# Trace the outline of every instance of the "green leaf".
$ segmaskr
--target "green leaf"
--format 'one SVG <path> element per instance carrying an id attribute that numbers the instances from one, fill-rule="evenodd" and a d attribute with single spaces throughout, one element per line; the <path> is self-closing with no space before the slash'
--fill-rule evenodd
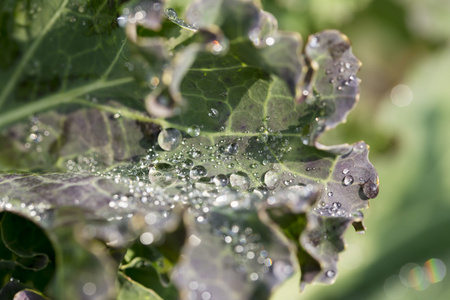
<path id="1" fill-rule="evenodd" d="M 48 284 L 55 270 L 55 254 L 52 246 L 48 238 L 42 229 L 32 222 L 17 215 L 5 212 L 0 213 L 0 231 L 1 235 L 0 250 L 0 263 L 2 266 L 0 275 L 3 284 L 12 279 L 20 280 L 23 283 L 40 290 L 44 290 Z"/>
<path id="2" fill-rule="evenodd" d="M 299 34 L 278 31 L 276 19 L 251 1 L 237 0 L 218 1 L 206 0 L 192 2 L 183 17 L 158 0 L 136 1 L 120 6 L 124 1 L 17 1 L 0 6 L 7 30 L 6 38 L 20 49 L 8 48 L 6 54 L 16 60 L 2 66 L 0 77 L 0 136 L 0 209 L 22 215 L 39 224 L 52 242 L 57 269 L 50 285 L 44 292 L 51 297 L 65 299 L 93 297 L 127 299 L 187 298 L 194 294 L 203 299 L 268 299 L 273 289 L 297 270 L 297 261 L 302 272 L 302 283 L 317 282 L 331 283 L 337 275 L 336 262 L 343 247 L 342 234 L 351 223 L 359 230 L 363 229 L 361 211 L 378 193 L 378 175 L 368 160 L 368 147 L 364 142 L 327 147 L 317 143 L 317 137 L 344 120 L 358 98 L 358 61 L 353 55 L 347 38 L 336 31 L 324 31 L 311 37 L 303 51 Z M 15 251 L 26 257 L 35 244 L 19 241 Z M 6 247 L 0 249 L 9 255 L 13 250 Z M 24 18 L 32 11 L 35 17 Z"/>
<path id="3" fill-rule="evenodd" d="M 159 297 L 155 292 L 151 290 L 146 288 L 139 283 L 133 280 L 129 277 L 125 275 L 120 271 L 118 274 L 118 283 L 120 286 L 117 296 L 117 299 L 123 300 L 128 299 L 132 299 L 155 300 L 160 300 L 164 298 Z"/>
<path id="4" fill-rule="evenodd" d="M 185 215 L 185 220 L 188 236 L 180 261 L 176 266 L 174 274 L 174 280 L 182 294 L 190 294 L 205 298 L 212 297 L 216 299 L 233 299 L 240 297 L 247 299 L 268 299 L 272 288 L 282 282 L 291 275 L 296 267 L 291 255 L 289 246 L 285 238 L 281 237 L 259 219 L 256 210 L 222 208 L 213 210 L 204 223 L 196 222 L 192 215 Z"/>
<path id="5" fill-rule="evenodd" d="M 157 260 L 159 261 L 152 262 L 147 259 L 141 257 L 137 257 L 129 263 L 125 265 L 120 268 L 121 272 L 133 280 L 150 289 L 159 295 L 163 299 L 177 299 L 179 298 L 177 289 L 173 285 L 168 283 L 168 279 L 166 274 L 162 274 L 163 265 L 168 263 L 161 259 Z"/>
<path id="6" fill-rule="evenodd" d="M 311 83 L 315 94 L 315 101 L 322 109 L 314 126 L 314 130 L 310 138 L 314 142 L 318 135 L 324 131 L 335 127 L 340 123 L 345 122 L 348 112 L 352 109 L 359 97 L 359 79 L 355 76 L 361 65 L 359 61 L 352 53 L 350 43 L 347 37 L 337 31 L 328 30 L 311 36 L 305 49 L 305 53 L 310 65 L 315 71 L 315 75 Z"/>
<path id="7" fill-rule="evenodd" d="M 17 300 L 45 300 L 49 298 L 47 298 L 42 296 L 42 294 L 38 293 L 35 291 L 27 289 L 26 289 L 24 290 L 23 290 L 14 295 L 14 299 Z"/>
<path id="8" fill-rule="evenodd" d="M 124 50 L 125 35 L 122 29 L 116 25 L 117 11 L 121 1 L 110 1 L 106 6 L 104 1 L 69 1 L 65 0 L 41 1 L 19 1 L 8 1 L 2 5 L 2 13 L 5 19 L 9 20 L 6 38 L 12 43 L 20 44 L 20 53 L 10 66 L 0 69 L 1 88 L 0 103 L 2 110 L 0 118 L 0 129 L 12 123 L 25 120 L 2 132 L 2 168 L 28 170 L 35 169 L 46 170 L 57 163 L 59 157 L 65 155 L 68 148 L 74 146 L 66 145 L 68 135 L 74 134 L 80 136 L 79 130 L 89 130 L 89 128 L 80 127 L 82 123 L 101 126 L 97 132 L 103 136 L 98 140 L 107 148 L 107 141 L 120 143 L 125 138 L 118 137 L 114 131 L 109 135 L 105 132 L 110 115 L 120 114 L 120 109 L 114 109 L 114 104 L 108 106 L 110 114 L 89 111 L 76 113 L 80 106 L 101 106 L 102 101 L 116 98 L 131 106 L 140 105 L 139 101 L 130 96 L 135 95 L 139 89 L 133 84 L 133 78 L 125 66 L 127 54 Z M 79 146 L 93 150 L 99 144 L 89 145 L 92 140 L 88 139 L 88 144 L 78 142 Z M 46 115 L 44 112 L 62 105 L 62 109 L 53 110 Z M 31 118 L 38 113 L 43 114 L 42 119 Z M 86 120 L 71 120 L 70 112 L 74 118 L 86 118 Z M 77 128 L 73 128 L 73 122 L 78 122 Z M 114 125 L 121 127 L 121 120 Z M 33 159 L 31 152 L 38 153 Z M 81 151 L 76 148 L 72 151 Z"/>

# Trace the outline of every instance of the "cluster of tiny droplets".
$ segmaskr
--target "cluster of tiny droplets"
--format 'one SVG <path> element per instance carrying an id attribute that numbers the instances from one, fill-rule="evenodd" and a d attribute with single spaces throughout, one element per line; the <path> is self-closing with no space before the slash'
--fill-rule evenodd
<path id="1" fill-rule="evenodd" d="M 41 143 L 43 142 L 44 138 L 50 136 L 50 131 L 43 126 L 40 121 L 37 117 L 32 117 L 30 120 L 30 129 L 29 134 L 26 138 L 26 140 L 23 146 L 26 150 L 34 150 L 37 152 L 42 152 L 42 148 Z"/>
<path id="2" fill-rule="evenodd" d="M 225 243 L 230 245 L 236 255 L 239 271 L 246 273 L 251 281 L 262 279 L 272 265 L 272 260 L 269 256 L 269 252 L 263 248 L 265 247 L 261 242 L 261 238 L 259 234 L 254 232 L 251 227 L 247 227 L 243 228 L 238 225 L 232 225 L 230 228 L 226 227 L 220 228 L 219 231 Z"/>
<path id="3" fill-rule="evenodd" d="M 329 83 L 333 84 L 337 83 L 336 90 L 340 92 L 344 91 L 346 87 L 351 87 L 349 86 L 355 87 L 358 83 L 358 79 L 353 75 L 359 67 L 355 70 L 354 66 L 351 63 L 338 60 L 333 63 L 333 68 L 329 68 L 325 70 L 325 74 L 330 77 Z M 316 35 L 312 37 L 308 45 L 312 48 L 320 48 L 320 37 Z M 332 47 L 331 51 L 340 51 L 333 48 Z M 333 55 L 333 53 L 330 54 Z"/>
<path id="4" fill-rule="evenodd" d="M 103 212 L 109 221 L 130 220 L 137 212 L 144 216 L 145 224 L 154 229 L 141 234 L 142 244 L 149 244 L 161 238 L 164 231 L 162 226 L 170 217 L 175 206 L 186 206 L 199 224 L 207 223 L 211 212 L 216 207 L 227 206 L 233 209 L 252 208 L 255 202 L 267 200 L 275 188 L 281 184 L 292 187 L 299 183 L 296 175 L 280 171 L 272 165 L 275 160 L 283 162 L 283 156 L 291 151 L 290 141 L 280 133 L 275 133 L 269 128 L 262 126 L 256 136 L 245 139 L 240 137 L 234 139 L 224 138 L 213 145 L 191 144 L 175 129 L 164 130 L 162 138 L 158 138 L 160 146 L 167 151 L 162 153 L 155 145 L 137 163 L 120 165 L 108 171 L 99 171 L 96 155 L 68 160 L 66 166 L 69 171 L 94 174 L 126 186 L 127 190 L 113 194 L 108 204 L 110 210 Z M 240 271 L 247 274 L 250 281 L 261 280 L 272 266 L 272 260 L 261 241 L 258 233 L 254 233 L 251 227 L 241 227 L 237 224 L 222 228 L 217 235 L 233 249 Z M 347 213 L 338 201 L 328 204 L 322 201 L 314 209 L 322 215 L 343 216 Z M 342 185 L 348 186 L 355 182 L 349 169 L 343 169 Z M 35 119 L 30 138 L 39 139 L 38 133 L 42 135 L 39 126 L 39 121 Z M 231 174 L 209 174 L 208 171 L 223 166 L 230 170 Z M 201 126 L 193 125 L 188 131 L 189 136 L 197 136 L 201 134 Z M 251 182 L 260 182 L 260 187 L 253 189 L 253 193 L 248 193 Z M 237 168 L 248 170 L 255 170 L 248 173 L 233 171 Z M 23 207 L 29 211 L 38 213 L 35 207 Z M 210 110 L 211 118 L 217 118 L 216 111 Z M 354 152 L 360 153 L 365 150 L 359 146 Z M 259 173 L 260 166 L 266 167 L 264 173 Z M 308 167 L 305 171 L 314 171 L 315 167 Z M 333 197 L 331 190 L 326 196 Z"/>

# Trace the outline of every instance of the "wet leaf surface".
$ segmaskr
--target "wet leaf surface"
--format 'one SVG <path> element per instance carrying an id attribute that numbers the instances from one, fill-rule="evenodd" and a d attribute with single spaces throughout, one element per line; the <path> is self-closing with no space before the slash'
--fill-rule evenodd
<path id="1" fill-rule="evenodd" d="M 268 299 L 272 291 L 300 267 L 303 284 L 313 282 L 332 283 L 337 275 L 336 262 L 344 244 L 342 234 L 350 224 L 362 230 L 362 210 L 378 193 L 378 175 L 368 160 L 368 147 L 364 142 L 328 147 L 316 143 L 320 134 L 342 122 L 358 98 L 358 61 L 352 54 L 347 38 L 337 31 L 324 31 L 310 37 L 303 53 L 299 34 L 277 31 L 277 20 L 251 1 L 194 1 L 184 15 L 164 6 L 162 1 L 112 1 L 104 5 L 80 0 L 75 2 L 53 0 L 40 5 L 36 0 L 36 17 L 29 20 L 29 31 L 25 35 L 17 22 L 8 19 L 8 38 L 14 46 L 23 33 L 23 49 L 8 48 L 6 54 L 12 57 L 19 51 L 15 61 L 1 69 L 0 157 L 0 208 L 8 216 L 14 216 L 20 226 L 33 222 L 39 225 L 51 241 L 56 263 L 55 275 L 48 286 L 30 286 L 52 297 L 82 299 L 116 297 L 120 299 L 217 299 Z M 17 242 L 5 235 L 2 258 L 14 251 L 31 261 L 5 261 L 8 270 L 19 264 L 23 267 L 39 270 L 47 265 L 46 256 L 34 253 L 35 241 Z M 27 1 L 11 1 L 0 7 L 4 16 L 30 12 Z M 12 275 L 2 274 L 4 283 Z"/>

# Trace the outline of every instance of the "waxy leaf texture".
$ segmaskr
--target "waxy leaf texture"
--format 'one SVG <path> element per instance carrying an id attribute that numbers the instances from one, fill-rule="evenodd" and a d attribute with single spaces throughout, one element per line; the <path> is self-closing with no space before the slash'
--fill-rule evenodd
<path id="1" fill-rule="evenodd" d="M 168 1 L 7 0 L 0 4 L 0 29 L 5 46 L 0 63 L 0 222 L 1 228 L 0 259 L 2 286 L 0 294 L 62 299 L 269 299 L 272 291 L 297 271 L 301 271 L 301 287 L 314 282 L 333 283 L 337 275 L 338 254 L 346 248 L 342 235 L 351 224 L 358 231 L 364 230 L 362 211 L 378 193 L 378 174 L 368 159 L 369 147 L 363 142 L 326 147 L 317 142 L 321 134 L 343 122 L 359 98 L 359 79 L 355 76 L 361 64 L 353 54 L 347 37 L 335 30 L 326 30 L 310 36 L 305 46 L 297 33 L 278 31 L 277 19 L 252 0 L 195 0 L 182 11 L 176 12 Z M 32 232 L 38 232 L 39 240 L 33 239 Z"/>

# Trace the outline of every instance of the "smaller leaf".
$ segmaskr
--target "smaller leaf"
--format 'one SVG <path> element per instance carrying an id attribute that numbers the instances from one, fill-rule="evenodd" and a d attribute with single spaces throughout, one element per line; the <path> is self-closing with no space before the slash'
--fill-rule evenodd
<path id="1" fill-rule="evenodd" d="M 0 299 L 4 299 L 8 300 L 13 299 L 14 295 L 22 290 L 26 289 L 27 287 L 26 285 L 16 280 L 9 280 L 1 287 L 0 292 Z"/>
<path id="2" fill-rule="evenodd" d="M 187 295 L 194 294 L 203 299 L 268 299 L 272 289 L 293 274 L 295 268 L 287 241 L 265 224 L 259 220 L 255 210 L 245 208 L 235 210 L 222 207 L 212 212 L 203 223 L 196 222 L 191 214 L 186 213 L 184 218 L 188 236 L 187 241 L 182 250 L 180 261 L 176 266 L 173 275 L 174 281 L 180 291 L 181 299 L 189 299 Z"/>
<path id="3" fill-rule="evenodd" d="M 123 274 L 127 276 L 137 283 L 138 283 L 155 292 L 161 297 L 166 300 L 174 299 L 178 299 L 178 291 L 173 285 L 168 283 L 168 278 L 160 271 L 163 267 L 163 265 L 168 265 L 168 261 L 164 262 L 164 258 L 162 257 L 158 260 L 153 262 L 143 257 L 137 257 L 130 262 L 126 265 L 120 268 L 120 270 Z M 166 278 L 161 278 L 164 276 Z"/>
<path id="4" fill-rule="evenodd" d="M 348 114 L 359 99 L 359 80 L 356 75 L 360 68 L 361 64 L 359 60 L 353 55 L 349 39 L 337 30 L 326 30 L 309 37 L 308 43 L 305 48 L 305 55 L 308 62 L 313 71 L 310 82 L 306 82 L 305 90 L 306 102 L 318 109 L 319 115 L 313 125 L 309 144 L 313 144 L 321 133 L 332 128 L 345 121 Z"/>
<path id="5" fill-rule="evenodd" d="M 302 234 L 300 238 L 300 242 L 303 248 L 307 253 L 304 260 L 301 263 L 303 264 L 301 282 L 300 286 L 302 290 L 307 283 L 318 282 L 328 284 L 333 284 L 337 277 L 337 262 L 339 258 L 338 254 L 346 248 L 342 236 L 345 231 L 354 220 L 352 218 L 338 217 L 324 217 L 311 214 L 308 217 L 308 226 Z"/>
<path id="6" fill-rule="evenodd" d="M 13 300 L 47 300 L 49 299 L 45 297 L 41 294 L 35 291 L 29 289 L 25 289 L 15 294 Z"/>
<path id="7" fill-rule="evenodd" d="M 131 299 L 148 300 L 164 300 L 159 296 L 152 290 L 145 287 L 139 283 L 133 280 L 129 277 L 125 275 L 121 272 L 119 272 L 117 278 L 118 291 L 116 300 L 127 300 Z"/>
<path id="8" fill-rule="evenodd" d="M 29 285 L 31 287 L 42 291 L 46 288 L 54 273 L 55 265 L 55 254 L 52 246 L 48 238 L 44 233 L 42 228 L 38 227 L 35 223 L 21 216 L 7 212 L 0 212 L 0 231 L 1 235 L 0 246 L 0 279 L 5 280 L 10 278 L 14 278 Z"/>

